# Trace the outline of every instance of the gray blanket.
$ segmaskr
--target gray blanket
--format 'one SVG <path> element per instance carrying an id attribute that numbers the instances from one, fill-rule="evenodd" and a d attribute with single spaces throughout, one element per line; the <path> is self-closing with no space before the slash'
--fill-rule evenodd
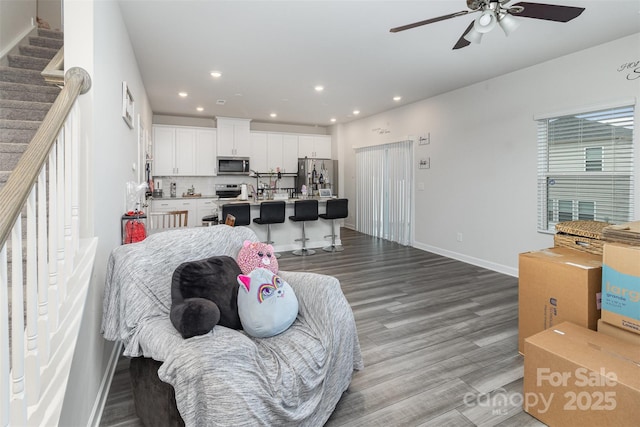
<path id="1" fill-rule="evenodd" d="M 330 276 L 299 272 L 280 272 L 281 276 L 293 287 L 299 303 L 299 314 L 293 325 L 282 334 L 269 338 L 251 338 L 243 332 L 217 326 L 208 334 L 184 340 L 169 321 L 171 277 L 174 269 L 182 262 L 220 255 L 236 256 L 244 240 L 257 241 L 256 236 L 250 228 L 221 226 L 175 230 L 152 235 L 142 242 L 119 247 L 113 250 L 109 260 L 105 289 L 102 333 L 106 339 L 123 341 L 126 356 L 145 356 L 164 362 L 159 371 L 160 378 L 174 387 L 178 409 L 187 426 L 294 425 L 321 426 L 329 417 L 344 391 L 348 388 L 354 368 L 361 369 L 363 365 L 353 314 L 341 290 L 338 280 Z"/>

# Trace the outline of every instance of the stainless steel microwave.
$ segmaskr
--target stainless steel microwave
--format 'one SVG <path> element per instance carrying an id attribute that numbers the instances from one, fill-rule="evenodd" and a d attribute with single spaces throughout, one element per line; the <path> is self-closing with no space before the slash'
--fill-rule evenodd
<path id="1" fill-rule="evenodd" d="M 249 175 L 250 171 L 249 158 L 238 158 L 222 157 L 218 157 L 218 174 L 234 174 Z"/>

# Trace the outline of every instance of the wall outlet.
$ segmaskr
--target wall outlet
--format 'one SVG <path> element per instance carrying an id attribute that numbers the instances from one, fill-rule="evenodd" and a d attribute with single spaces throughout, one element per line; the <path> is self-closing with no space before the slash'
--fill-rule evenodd
<path id="1" fill-rule="evenodd" d="M 461 232 L 458 232 L 456 238 L 456 239 L 458 242 L 462 242 L 463 240 L 463 236 Z"/>

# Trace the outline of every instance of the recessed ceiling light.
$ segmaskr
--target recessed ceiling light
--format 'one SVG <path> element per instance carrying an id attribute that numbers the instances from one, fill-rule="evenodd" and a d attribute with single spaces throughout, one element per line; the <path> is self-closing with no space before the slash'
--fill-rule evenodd
<path id="1" fill-rule="evenodd" d="M 314 87 L 315 91 L 320 92 L 322 92 L 324 89 L 325 88 L 321 85 L 317 85 Z"/>
<path id="2" fill-rule="evenodd" d="M 331 118 L 330 120 L 331 122 L 335 122 L 338 120 L 335 118 Z"/>
<path id="3" fill-rule="evenodd" d="M 217 78 L 221 77 L 222 73 L 218 71 L 212 71 L 210 74 L 212 77 Z"/>
<path id="4" fill-rule="evenodd" d="M 179 92 L 179 96 L 182 97 L 187 97 L 188 95 L 188 93 L 186 92 Z"/>
<path id="5" fill-rule="evenodd" d="M 395 96 L 394 95 L 393 100 L 397 102 L 401 100 L 403 98 L 400 96 Z"/>
<path id="6" fill-rule="evenodd" d="M 355 110 L 354 109 L 353 114 L 356 115 L 360 114 L 360 111 L 359 110 Z"/>
<path id="7" fill-rule="evenodd" d="M 201 112 L 205 109 L 202 107 L 197 107 L 197 109 L 196 107 L 197 111 Z"/>
<path id="8" fill-rule="evenodd" d="M 277 114 L 275 113 L 272 113 L 271 112 L 270 117 L 274 118 L 277 117 Z"/>

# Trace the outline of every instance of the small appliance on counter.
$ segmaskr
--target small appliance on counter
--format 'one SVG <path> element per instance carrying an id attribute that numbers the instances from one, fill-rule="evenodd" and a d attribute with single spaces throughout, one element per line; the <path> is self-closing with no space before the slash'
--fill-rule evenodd
<path id="1" fill-rule="evenodd" d="M 160 198 L 164 197 L 163 196 L 162 179 L 157 179 L 153 182 L 154 186 L 152 193 L 152 197 Z"/>
<path id="2" fill-rule="evenodd" d="M 215 184 L 215 195 L 221 200 L 236 200 L 241 194 L 241 186 L 237 184 Z"/>
<path id="3" fill-rule="evenodd" d="M 171 182 L 170 185 L 170 197 L 176 197 L 176 193 L 177 187 L 176 182 Z"/>
<path id="4" fill-rule="evenodd" d="M 241 184 L 240 187 L 240 197 L 239 195 L 240 200 L 248 200 L 248 189 L 247 184 Z"/>

